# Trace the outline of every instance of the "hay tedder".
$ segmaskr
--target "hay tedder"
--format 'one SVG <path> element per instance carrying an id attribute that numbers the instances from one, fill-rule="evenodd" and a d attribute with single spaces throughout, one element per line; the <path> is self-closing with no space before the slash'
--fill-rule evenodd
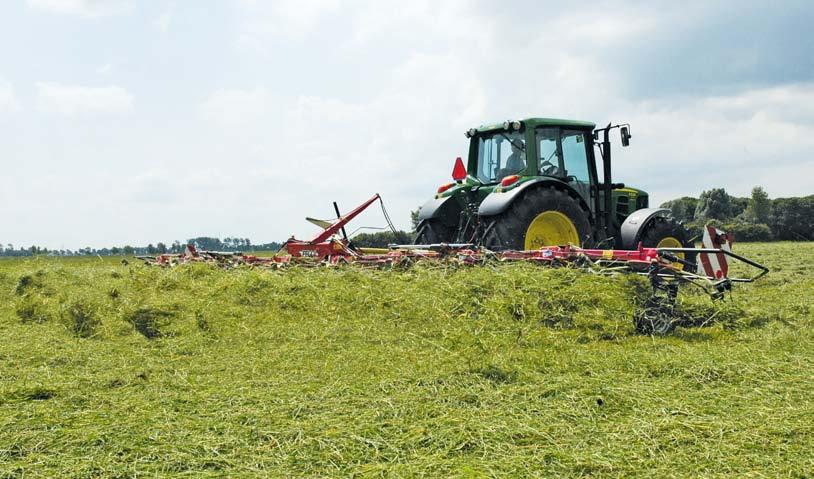
<path id="1" fill-rule="evenodd" d="M 534 118 L 471 129 L 465 135 L 470 139 L 469 172 L 458 157 L 453 170 L 454 183 L 442 184 L 435 197 L 420 208 L 415 244 L 397 245 L 377 249 L 357 247 L 345 232 L 346 225 L 378 200 L 390 230 L 396 231 L 378 193 L 343 216 L 334 202 L 335 220 L 306 219 L 322 229 L 311 240 L 288 239 L 276 255 L 268 257 L 229 252 L 200 251 L 190 244 L 184 253 L 139 257 L 148 264 L 168 267 L 186 263 L 205 262 L 226 267 L 262 267 L 279 269 L 296 266 L 326 266 L 353 265 L 382 268 L 404 267 L 423 260 L 458 265 L 522 262 L 558 267 L 578 267 L 597 274 L 633 273 L 648 276 L 654 293 L 635 318 L 637 330 L 646 333 L 666 333 L 676 325 L 673 316 L 679 285 L 688 284 L 699 288 L 718 300 L 737 283 L 752 282 L 769 272 L 766 267 L 732 252 L 733 235 L 708 226 L 703 230 L 700 249 L 682 225 L 671 217 L 667 209 L 649 208 L 646 192 L 611 182 L 609 131 L 620 128 L 623 147 L 628 145 L 631 137 L 629 125 L 612 125 L 594 130 L 595 124 L 574 121 Z M 603 181 L 599 182 L 594 145 L 603 163 Z M 755 271 L 747 275 L 748 268 L 739 268 L 736 275 L 729 265 L 734 260 Z"/>
<path id="2" fill-rule="evenodd" d="M 733 235 L 709 226 L 705 228 L 701 247 L 644 247 L 641 242 L 635 249 L 590 249 L 572 245 L 542 246 L 536 249 L 492 251 L 480 245 L 469 243 L 452 243 L 392 245 L 387 248 L 363 248 L 355 246 L 343 231 L 347 223 L 376 201 L 381 201 L 381 196 L 377 194 L 353 210 L 332 220 L 308 220 L 323 227 L 322 231 L 309 240 L 290 238 L 275 256 L 265 257 L 235 252 L 200 251 L 193 245 L 187 245 L 184 253 L 140 257 L 146 264 L 167 267 L 193 263 L 210 263 L 227 269 L 245 267 L 283 269 L 290 267 L 336 267 L 346 265 L 382 268 L 403 268 L 418 262 L 432 262 L 450 265 L 471 266 L 515 262 L 524 262 L 547 266 L 579 268 L 595 274 L 611 275 L 629 273 L 647 276 L 654 293 L 634 318 L 638 332 L 664 334 L 675 328 L 674 309 L 679 286 L 683 284 L 695 286 L 716 300 L 724 297 L 734 284 L 753 282 L 769 272 L 767 267 L 732 252 Z M 754 274 L 739 276 L 731 274 L 730 263 L 732 259 L 754 269 Z"/>

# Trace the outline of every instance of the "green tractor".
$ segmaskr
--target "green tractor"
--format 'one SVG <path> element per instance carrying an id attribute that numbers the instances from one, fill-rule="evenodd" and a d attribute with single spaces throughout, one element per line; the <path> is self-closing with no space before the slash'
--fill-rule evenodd
<path id="1" fill-rule="evenodd" d="M 545 118 L 528 118 L 470 129 L 465 133 L 470 142 L 467 166 L 458 157 L 453 172 L 454 182 L 442 185 L 435 196 L 420 208 L 416 244 L 457 243 L 477 243 L 493 251 L 538 249 L 542 246 L 573 245 L 588 248 L 636 249 L 639 244 L 649 247 L 692 247 L 686 228 L 671 217 L 667 209 L 649 208 L 648 194 L 642 190 L 612 182 L 610 131 L 619 128 L 622 146 L 628 146 L 631 137 L 629 125 L 610 125 L 597 129 L 595 123 Z M 603 163 L 598 167 L 597 152 Z"/>

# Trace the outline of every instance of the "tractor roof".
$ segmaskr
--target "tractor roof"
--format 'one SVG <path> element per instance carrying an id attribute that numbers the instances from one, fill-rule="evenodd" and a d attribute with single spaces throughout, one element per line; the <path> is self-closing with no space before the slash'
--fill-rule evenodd
<path id="1" fill-rule="evenodd" d="M 526 127 L 549 126 L 576 127 L 582 129 L 595 129 L 595 123 L 575 120 L 548 118 L 542 118 L 532 117 L 532 118 L 519 119 Z M 476 130 L 482 132 L 504 129 L 503 122 L 500 123 L 491 124 L 479 126 Z"/>

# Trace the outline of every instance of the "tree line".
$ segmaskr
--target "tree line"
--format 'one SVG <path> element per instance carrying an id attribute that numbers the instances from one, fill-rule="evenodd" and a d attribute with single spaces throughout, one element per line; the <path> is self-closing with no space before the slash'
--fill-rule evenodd
<path id="1" fill-rule="evenodd" d="M 780 198 L 770 199 L 766 191 L 760 186 L 755 186 L 748 198 L 730 196 L 724 188 L 715 188 L 701 193 L 698 198 L 684 197 L 665 202 L 660 207 L 669 208 L 675 218 L 682 221 L 693 233 L 700 234 L 703 224 L 710 223 L 722 229 L 733 232 L 737 241 L 759 241 L 782 240 L 805 241 L 814 240 L 814 196 Z"/>
<path id="2" fill-rule="evenodd" d="M 241 252 L 276 251 L 280 249 L 283 244 L 275 242 L 259 244 L 253 244 L 249 238 L 228 237 L 223 239 L 212 237 L 202 237 L 189 238 L 183 243 L 177 240 L 169 244 L 161 242 L 144 246 L 134 246 L 130 245 L 95 248 L 88 247 L 76 249 L 50 249 L 38 246 L 16 247 L 12 244 L 6 244 L 0 243 L 0 256 L 13 257 L 22 257 L 38 255 L 61 256 L 84 256 L 153 255 L 169 253 L 177 254 L 184 252 L 186 245 L 191 244 L 201 250 Z"/>

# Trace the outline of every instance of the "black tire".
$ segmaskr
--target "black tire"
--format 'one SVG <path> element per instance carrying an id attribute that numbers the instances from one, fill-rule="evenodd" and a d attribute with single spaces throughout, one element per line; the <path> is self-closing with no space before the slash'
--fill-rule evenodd
<path id="1" fill-rule="evenodd" d="M 579 240 L 579 246 L 590 242 L 591 228 L 588 212 L 582 208 L 579 201 L 564 191 L 551 187 L 541 187 L 529 191 L 512 203 L 507 210 L 493 218 L 485 218 L 486 227 L 482 241 L 484 246 L 492 251 L 511 250 L 524 250 L 526 245 L 526 234 L 533 220 L 542 213 L 549 211 L 556 211 L 567 217 L 575 227 Z M 552 244 L 542 244 L 546 246 L 555 246 Z"/>
<path id="2" fill-rule="evenodd" d="M 666 247 L 679 247 L 678 245 L 664 244 L 661 242 L 668 242 L 667 239 L 672 238 L 676 240 L 680 243 L 680 247 L 689 248 L 695 247 L 690 240 L 690 234 L 682 224 L 671 217 L 657 217 L 648 223 L 645 230 L 641 236 L 641 242 L 644 247 L 654 248 L 659 246 Z M 683 253 L 683 260 L 695 266 L 696 257 L 695 253 Z M 687 266 L 683 267 L 686 271 Z M 694 268 L 690 269 L 694 272 Z"/>
<path id="3" fill-rule="evenodd" d="M 416 230 L 417 232 L 415 240 L 415 244 L 429 244 L 448 243 L 453 242 L 455 235 L 455 230 L 436 219 L 428 219 L 420 222 Z"/>

